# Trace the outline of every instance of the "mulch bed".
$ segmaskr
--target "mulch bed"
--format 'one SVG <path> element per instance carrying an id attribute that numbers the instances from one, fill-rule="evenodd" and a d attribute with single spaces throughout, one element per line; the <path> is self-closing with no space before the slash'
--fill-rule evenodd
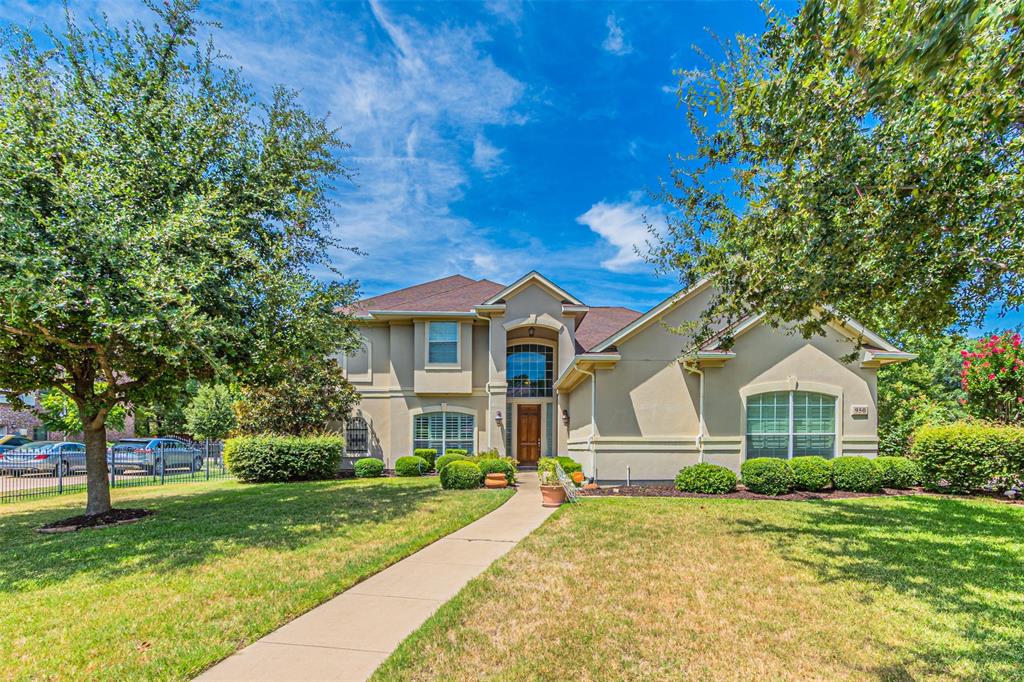
<path id="1" fill-rule="evenodd" d="M 72 532 L 84 529 L 110 527 L 135 522 L 155 513 L 154 511 L 143 509 L 113 509 L 105 513 L 92 515 L 81 515 L 60 520 L 40 527 L 36 532 L 45 533 L 57 533 Z"/>
<path id="2" fill-rule="evenodd" d="M 788 500 L 792 501 L 811 500 L 820 500 L 921 494 L 925 491 L 921 488 L 903 489 L 884 489 L 879 493 L 863 493 L 844 491 L 831 491 L 813 492 L 795 491 L 791 493 L 777 496 L 763 495 L 750 492 L 741 484 L 735 492 L 721 495 L 680 492 L 671 485 L 631 485 L 629 486 L 616 486 L 579 491 L 582 496 L 603 497 L 668 497 L 691 498 L 729 498 L 759 500 Z"/>

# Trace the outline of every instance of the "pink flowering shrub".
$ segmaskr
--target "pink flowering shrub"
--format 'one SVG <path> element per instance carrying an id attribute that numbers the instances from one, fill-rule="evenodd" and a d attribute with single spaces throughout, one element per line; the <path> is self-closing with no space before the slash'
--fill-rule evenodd
<path id="1" fill-rule="evenodd" d="M 964 401 L 969 411 L 979 417 L 1006 423 L 1020 422 L 1024 416 L 1024 351 L 1020 333 L 1007 331 L 1000 335 L 996 334 L 977 340 L 972 349 L 962 351 L 961 386 L 968 396 Z"/>

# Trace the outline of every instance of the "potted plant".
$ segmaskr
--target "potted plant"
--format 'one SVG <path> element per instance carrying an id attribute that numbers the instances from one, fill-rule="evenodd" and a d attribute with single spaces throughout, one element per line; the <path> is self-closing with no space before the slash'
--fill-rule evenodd
<path id="1" fill-rule="evenodd" d="M 553 468 L 546 468 L 538 471 L 538 476 L 542 497 L 542 505 L 545 507 L 557 507 L 566 501 L 566 494 L 564 489 L 558 479 L 557 474 Z"/>

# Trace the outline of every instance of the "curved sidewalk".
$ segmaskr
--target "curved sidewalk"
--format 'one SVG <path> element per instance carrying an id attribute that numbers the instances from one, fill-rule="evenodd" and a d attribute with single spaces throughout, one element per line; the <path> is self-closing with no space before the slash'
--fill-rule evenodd
<path id="1" fill-rule="evenodd" d="M 366 680 L 408 634 L 414 631 L 445 602 L 452 598 L 463 586 L 540 525 L 555 510 L 542 507 L 536 472 L 520 472 L 518 492 L 501 507 L 365 580 L 222 661 L 197 678 L 204 682 L 230 680 L 248 681 L 327 680 Z"/>

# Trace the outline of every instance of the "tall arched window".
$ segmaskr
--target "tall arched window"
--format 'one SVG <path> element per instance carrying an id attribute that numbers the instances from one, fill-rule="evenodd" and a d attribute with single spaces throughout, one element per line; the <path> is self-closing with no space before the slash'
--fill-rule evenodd
<path id="1" fill-rule="evenodd" d="M 470 414 L 437 411 L 415 415 L 413 423 L 413 449 L 426 448 L 435 449 L 440 455 L 449 449 L 466 449 L 470 454 L 474 452 L 475 432 L 475 417 Z"/>
<path id="2" fill-rule="evenodd" d="M 507 396 L 512 397 L 550 397 L 553 393 L 553 348 L 545 345 L 529 343 L 508 346 L 507 353 L 506 375 L 507 379 Z"/>
<path id="3" fill-rule="evenodd" d="M 836 397 L 829 395 L 798 391 L 783 391 L 754 395 L 747 398 L 746 415 L 746 458 L 761 457 L 775 457 L 788 459 L 796 456 L 817 455 L 829 458 L 834 457 L 836 445 Z"/>
<path id="4" fill-rule="evenodd" d="M 349 419 L 346 424 L 345 433 L 345 449 L 347 454 L 367 454 L 369 451 L 369 431 L 367 423 L 361 416 L 356 416 Z"/>

